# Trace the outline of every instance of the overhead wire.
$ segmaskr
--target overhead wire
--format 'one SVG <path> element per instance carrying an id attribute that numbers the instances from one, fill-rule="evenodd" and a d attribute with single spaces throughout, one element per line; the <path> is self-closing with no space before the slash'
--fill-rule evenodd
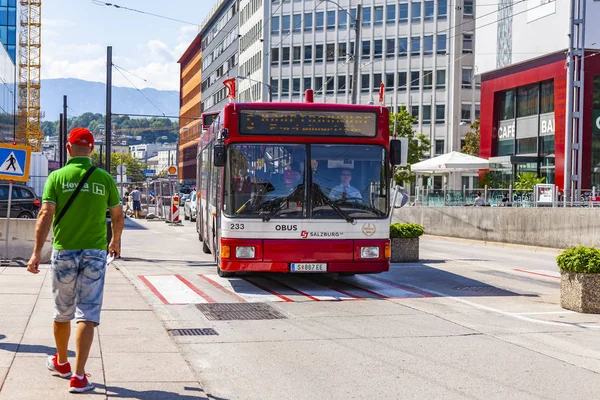
<path id="1" fill-rule="evenodd" d="M 150 100 L 148 96 L 141 91 L 121 70 L 122 69 L 113 64 L 113 66 L 141 95 L 151 104 L 161 113 L 163 117 L 166 117 L 166 115 L 155 103 Z"/>
<path id="2" fill-rule="evenodd" d="M 149 15 L 155 17 L 173 21 L 195 26 L 200 27 L 200 24 L 195 23 L 166 16 L 152 13 L 141 10 L 131 8 L 113 3 L 104 2 L 99 0 L 91 0 L 92 3 L 99 6 L 104 6 L 113 7 L 117 9 L 121 9 L 142 14 Z"/>

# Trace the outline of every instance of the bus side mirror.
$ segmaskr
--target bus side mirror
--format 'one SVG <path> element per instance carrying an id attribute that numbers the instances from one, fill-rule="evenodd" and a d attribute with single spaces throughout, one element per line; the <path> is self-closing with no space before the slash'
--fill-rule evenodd
<path id="1" fill-rule="evenodd" d="M 390 161 L 393 166 L 407 166 L 408 150 L 408 138 L 399 138 L 395 139 L 390 139 Z"/>
<path id="2" fill-rule="evenodd" d="M 224 145 L 222 144 L 217 144 L 214 146 L 213 153 L 213 163 L 215 167 L 224 167 L 226 163 L 226 150 Z"/>

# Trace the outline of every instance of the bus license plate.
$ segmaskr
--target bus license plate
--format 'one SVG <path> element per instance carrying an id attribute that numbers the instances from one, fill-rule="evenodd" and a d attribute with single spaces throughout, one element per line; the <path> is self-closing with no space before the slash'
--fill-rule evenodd
<path id="1" fill-rule="evenodd" d="M 325 263 L 292 263 L 290 268 L 291 272 L 327 272 L 327 264 Z"/>

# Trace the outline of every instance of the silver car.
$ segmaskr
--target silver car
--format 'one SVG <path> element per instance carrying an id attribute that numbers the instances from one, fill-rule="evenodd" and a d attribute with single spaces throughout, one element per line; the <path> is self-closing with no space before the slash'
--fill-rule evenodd
<path id="1" fill-rule="evenodd" d="M 197 211 L 197 207 L 196 198 L 197 192 L 193 191 L 185 201 L 184 206 L 184 219 L 187 220 L 196 221 Z"/>

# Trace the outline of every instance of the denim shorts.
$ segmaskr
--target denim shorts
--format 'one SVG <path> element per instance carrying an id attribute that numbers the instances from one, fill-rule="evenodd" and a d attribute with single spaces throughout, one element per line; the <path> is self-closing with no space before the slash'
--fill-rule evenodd
<path id="1" fill-rule="evenodd" d="M 66 322 L 74 319 L 78 322 L 86 321 L 93 322 L 98 326 L 100 319 L 100 311 L 102 306 L 106 267 L 107 251 L 90 249 L 84 250 L 58 250 L 54 249 L 52 255 L 51 263 L 52 279 L 52 290 L 55 303 L 54 314 L 54 320 L 58 322 Z"/>

